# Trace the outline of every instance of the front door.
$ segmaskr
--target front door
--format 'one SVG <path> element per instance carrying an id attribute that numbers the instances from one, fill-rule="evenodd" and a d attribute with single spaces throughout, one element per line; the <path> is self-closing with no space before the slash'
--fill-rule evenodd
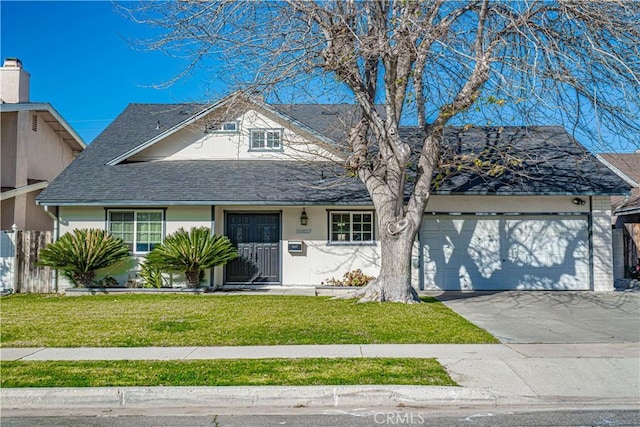
<path id="1" fill-rule="evenodd" d="M 239 257 L 226 265 L 226 283 L 280 283 L 280 215 L 271 213 L 267 214 L 249 213 L 228 213 L 227 218 L 227 235 L 238 249 Z"/>

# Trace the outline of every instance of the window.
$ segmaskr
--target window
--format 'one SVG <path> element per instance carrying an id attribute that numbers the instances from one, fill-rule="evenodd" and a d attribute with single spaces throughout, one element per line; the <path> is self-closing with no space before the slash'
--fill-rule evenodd
<path id="1" fill-rule="evenodd" d="M 154 247 L 162 242 L 163 236 L 163 212 L 156 210 L 141 210 L 139 211 L 109 211 L 108 218 L 108 229 L 112 236 L 121 238 L 128 247 L 131 252 L 138 253 L 150 252 Z"/>
<path id="2" fill-rule="evenodd" d="M 211 122 L 206 125 L 205 133 L 238 133 L 238 123 L 234 121 L 230 121 L 228 122 Z"/>
<path id="3" fill-rule="evenodd" d="M 282 130 L 278 129 L 253 129 L 250 134 L 251 138 L 250 144 L 251 150 L 282 150 Z"/>
<path id="4" fill-rule="evenodd" d="M 221 125 L 221 131 L 232 132 L 236 132 L 237 130 L 237 123 L 235 122 L 226 122 Z"/>
<path id="5" fill-rule="evenodd" d="M 330 236 L 329 241 L 333 243 L 348 242 L 371 242 L 375 239 L 373 234 L 374 226 L 373 220 L 374 216 L 372 211 L 335 212 L 330 212 Z"/>

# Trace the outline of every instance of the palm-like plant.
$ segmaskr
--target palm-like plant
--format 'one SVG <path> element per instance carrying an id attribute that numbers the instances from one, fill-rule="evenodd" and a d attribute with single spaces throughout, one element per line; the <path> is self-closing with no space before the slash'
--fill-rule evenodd
<path id="1" fill-rule="evenodd" d="M 201 280 L 201 275 L 204 270 L 216 266 L 223 265 L 239 256 L 237 250 L 226 236 L 211 234 L 210 229 L 206 227 L 194 227 L 188 232 L 181 228 L 174 233 L 166 237 L 163 243 L 154 248 L 147 257 L 146 262 L 164 271 L 175 272 L 184 272 L 188 287 L 198 287 Z"/>
<path id="2" fill-rule="evenodd" d="M 77 229 L 70 233 L 66 233 L 55 242 L 49 244 L 40 251 L 38 264 L 59 270 L 77 286 L 89 286 L 95 277 L 95 271 L 102 268 L 108 267 L 129 257 L 128 249 L 121 239 L 111 236 L 107 231 L 98 229 Z"/>

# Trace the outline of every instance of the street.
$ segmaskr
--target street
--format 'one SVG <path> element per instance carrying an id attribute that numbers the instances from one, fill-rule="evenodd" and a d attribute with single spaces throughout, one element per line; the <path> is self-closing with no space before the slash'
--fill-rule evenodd
<path id="1" fill-rule="evenodd" d="M 396 408 L 336 410 L 332 409 L 321 410 L 304 408 L 281 409 L 272 413 L 256 413 L 234 409 L 235 414 L 227 413 L 230 409 L 210 410 L 199 410 L 195 415 L 192 410 L 176 409 L 150 413 L 128 411 L 120 414 L 113 411 L 77 414 L 65 414 L 61 411 L 47 413 L 43 411 L 28 414 L 17 411 L 3 411 L 1 422 L 3 427 L 137 427 L 258 427 L 283 426 L 324 427 L 347 426 L 353 427 L 376 426 L 474 426 L 482 427 L 539 426 L 640 426 L 640 409 L 579 409 L 484 407 L 480 408 L 442 409 L 420 408 Z"/>

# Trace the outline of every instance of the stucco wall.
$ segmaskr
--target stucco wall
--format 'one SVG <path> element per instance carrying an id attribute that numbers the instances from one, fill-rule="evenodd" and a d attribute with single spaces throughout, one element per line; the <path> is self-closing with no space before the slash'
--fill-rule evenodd
<path id="1" fill-rule="evenodd" d="M 376 276 L 380 265 L 378 244 L 368 245 L 328 245 L 328 210 L 361 210 L 367 208 L 355 207 L 305 206 L 309 221 L 307 226 L 300 226 L 301 207 L 251 207 L 215 206 L 214 231 L 219 234 L 225 233 L 225 212 L 281 212 L 281 276 L 283 285 L 318 285 L 333 277 L 340 279 L 345 272 L 359 268 L 367 274 Z M 587 202 L 584 206 L 573 205 L 571 196 L 547 196 L 533 197 L 499 196 L 434 196 L 428 205 L 427 212 L 456 212 L 477 213 L 488 212 L 559 213 L 589 213 L 588 197 L 583 197 Z M 591 289 L 601 291 L 613 289 L 613 278 L 611 248 L 610 207 L 607 197 L 594 197 L 592 222 L 593 246 L 593 268 Z M 166 233 L 172 233 L 180 227 L 212 226 L 211 206 L 179 207 L 168 207 L 166 211 Z M 105 228 L 105 210 L 101 207 L 61 207 L 61 233 L 77 228 Z M 413 284 L 417 289 L 419 285 L 419 246 L 416 241 L 413 259 L 414 271 Z M 131 265 L 103 273 L 116 276 L 120 280 L 124 280 L 133 273 L 127 270 Z M 287 252 L 288 241 L 302 241 L 304 250 L 300 255 Z M 223 267 L 217 267 L 211 282 L 218 286 L 223 284 Z"/>
<path id="2" fill-rule="evenodd" d="M 16 161 L 17 149 L 16 145 L 17 137 L 17 117 L 18 113 L 2 113 L 0 116 L 1 120 L 0 127 L 0 137 L 1 151 L 2 155 L 0 160 L 1 164 L 1 187 L 15 187 L 16 169 Z"/>
<path id="3" fill-rule="evenodd" d="M 27 178 L 32 179 L 52 181 L 73 159 L 73 151 L 45 121 L 45 117 L 40 113 L 32 112 L 24 116 L 20 122 L 20 133 L 27 145 Z M 33 116 L 37 116 L 37 131 L 34 131 L 32 127 Z"/>
<path id="4" fill-rule="evenodd" d="M 16 113 L 3 113 L 1 122 L 2 128 L 1 134 L 2 154 L 2 186 L 20 188 L 38 181 L 52 181 L 73 159 L 73 151 L 46 122 L 43 114 L 33 111 L 21 111 Z M 15 223 L 21 230 L 52 230 L 53 222 L 41 206 L 36 205 L 35 198 L 39 193 L 32 192 L 16 196 L 14 201 L 12 210 L 8 210 L 9 204 L 3 205 L 2 216 L 3 229 L 6 222 Z M 34 117 L 37 117 L 37 124 L 34 131 Z"/>
<path id="5" fill-rule="evenodd" d="M 450 213 L 454 212 L 465 213 L 583 213 L 589 213 L 588 197 L 579 197 L 586 203 L 582 205 L 576 205 L 572 201 L 576 196 L 485 196 L 435 195 L 430 198 L 426 208 L 426 213 Z"/>
<path id="6" fill-rule="evenodd" d="M 236 120 L 239 125 L 239 131 L 230 133 L 226 132 L 218 132 L 204 133 L 203 124 L 196 124 L 188 126 L 172 135 L 140 152 L 130 159 L 134 160 L 160 160 L 169 161 L 174 160 L 209 159 L 222 160 L 245 159 L 300 160 L 320 160 L 330 158 L 330 154 L 287 129 L 278 123 L 251 110 L 239 116 Z M 264 151 L 253 151 L 249 149 L 250 135 L 250 129 L 284 129 L 283 138 L 284 150 Z"/>

